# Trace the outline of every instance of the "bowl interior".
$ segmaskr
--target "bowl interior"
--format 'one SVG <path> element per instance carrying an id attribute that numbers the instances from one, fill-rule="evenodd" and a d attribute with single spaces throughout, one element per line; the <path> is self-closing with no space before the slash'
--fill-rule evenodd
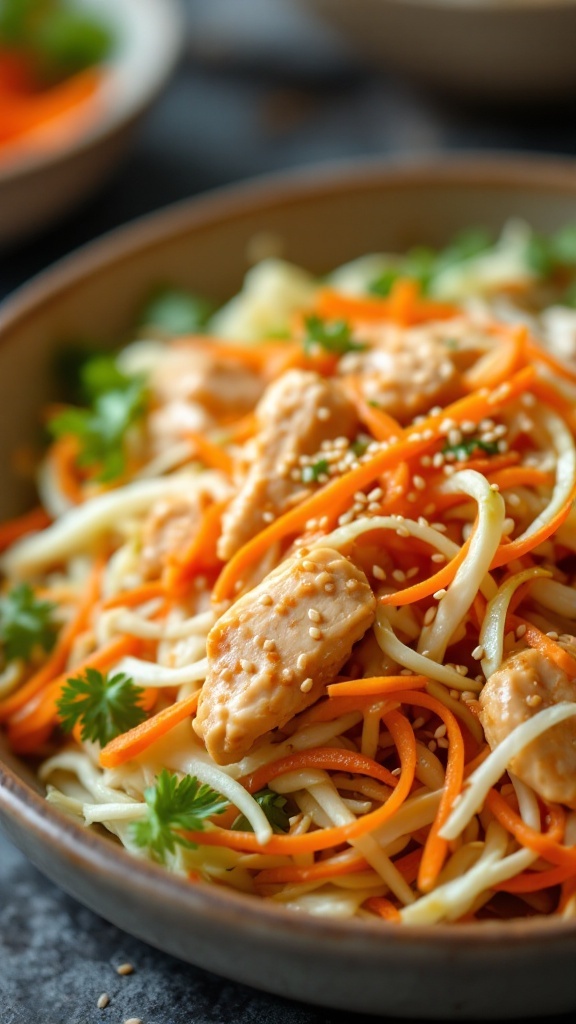
<path id="1" fill-rule="evenodd" d="M 10 515 L 26 502 L 26 487 L 11 473 L 11 454 L 23 441 L 37 436 L 38 408 L 55 393 L 51 370 L 54 352 L 63 340 L 89 337 L 105 346 L 123 339 L 142 295 L 159 282 L 174 282 L 222 300 L 238 289 L 256 238 L 275 239 L 276 249 L 289 259 L 319 273 L 369 251 L 396 250 L 418 243 L 442 243 L 464 226 L 485 225 L 497 231 L 509 217 L 522 217 L 543 232 L 576 220 L 576 175 L 573 163 L 475 160 L 421 168 L 368 167 L 307 174 L 303 180 L 269 181 L 222 192 L 184 204 L 109 236 L 70 258 L 26 286 L 0 311 L 0 430 L 3 440 L 0 474 L 0 515 Z M 574 1009 L 576 1000 L 571 967 L 576 950 L 576 926 L 566 922 L 509 923 L 496 926 L 403 930 L 401 937 L 392 926 L 310 920 L 218 891 L 206 894 L 131 860 L 124 851 L 63 819 L 37 797 L 27 769 L 5 753 L 13 771 L 0 771 L 0 813 L 11 835 L 47 874 L 106 917 L 157 946 L 223 974 L 286 995 L 295 995 L 320 1004 L 373 1012 L 441 1019 L 528 1016 Z M 414 985 L 415 970 L 422 984 Z"/>

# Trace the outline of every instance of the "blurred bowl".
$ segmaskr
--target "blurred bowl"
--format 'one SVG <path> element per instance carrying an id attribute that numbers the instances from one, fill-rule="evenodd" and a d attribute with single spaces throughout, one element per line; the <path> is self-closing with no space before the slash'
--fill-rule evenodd
<path id="1" fill-rule="evenodd" d="M 513 101 L 548 100 L 576 94 L 576 0 L 357 0 L 348 3 L 341 0 L 299 0 L 339 30 L 361 55 L 383 68 L 395 69 L 444 92 L 480 99 Z"/>
<path id="2" fill-rule="evenodd" d="M 182 36 L 182 15 L 179 0 L 77 0 L 79 6 L 91 10 L 111 27 L 115 40 L 115 46 L 96 94 L 77 112 L 74 127 L 50 148 L 34 148 L 23 141 L 0 149 L 0 247 L 22 238 L 54 221 L 90 194 L 110 173 L 126 149 L 135 128 L 166 82 L 174 67 L 180 51 Z"/>

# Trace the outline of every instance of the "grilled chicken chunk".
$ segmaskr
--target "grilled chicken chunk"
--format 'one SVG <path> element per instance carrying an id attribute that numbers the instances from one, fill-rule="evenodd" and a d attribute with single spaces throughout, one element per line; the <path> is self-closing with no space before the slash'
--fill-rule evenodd
<path id="1" fill-rule="evenodd" d="M 207 647 L 209 669 L 200 697 L 194 728 L 203 739 L 210 754 L 217 763 L 226 764 L 240 760 L 258 738 L 270 730 L 282 726 L 296 714 L 319 699 L 350 656 L 353 646 L 371 625 L 375 615 L 375 599 L 364 573 L 335 549 L 317 548 L 306 554 L 287 559 L 253 590 L 239 599 L 217 622 L 208 636 Z"/>
<path id="2" fill-rule="evenodd" d="M 446 405 L 459 395 L 459 373 L 444 338 L 438 336 L 427 327 L 404 329 L 387 327 L 379 330 L 374 347 L 364 352 L 349 353 L 341 359 L 339 369 L 341 374 L 359 377 L 365 398 L 375 403 L 404 425 L 416 416 L 427 412 L 435 405 Z"/>
<path id="3" fill-rule="evenodd" d="M 572 679 L 548 658 L 536 650 L 526 649 L 511 655 L 496 672 L 489 677 L 480 696 L 481 711 L 480 718 L 490 747 L 494 748 L 517 726 L 544 708 L 563 701 L 576 701 L 576 681 Z M 568 719 L 550 729 L 527 746 L 511 763 L 511 770 L 545 800 L 564 804 L 576 810 L 576 719 Z M 570 645 L 570 653 L 576 652 Z"/>
<path id="4" fill-rule="evenodd" d="M 223 561 L 228 560 L 245 543 L 265 527 L 270 517 L 274 518 L 307 493 L 307 487 L 301 478 L 294 480 L 292 474 L 298 467 L 298 457 L 317 453 L 323 441 L 339 437 L 354 438 L 358 428 L 358 421 L 354 407 L 338 382 L 324 379 L 315 373 L 292 369 L 268 387 L 256 410 L 259 427 L 250 455 L 248 472 L 238 492 L 224 515 L 218 554 Z"/>
<path id="5" fill-rule="evenodd" d="M 173 553 L 190 544 L 200 522 L 200 510 L 197 501 L 188 501 L 182 497 L 158 501 L 154 504 L 143 525 L 141 539 L 142 544 L 141 561 L 144 579 L 157 579 L 161 574 L 167 558 Z"/>
<path id="6" fill-rule="evenodd" d="M 240 359 L 236 361 L 229 356 L 229 346 L 225 360 L 218 358 L 218 343 L 214 342 L 210 347 L 185 340 L 180 340 L 171 343 L 155 370 L 151 382 L 152 388 L 162 403 L 182 402 L 199 404 L 211 417 L 217 418 L 240 416 L 250 411 L 258 401 L 264 388 L 264 382 L 260 376 L 245 365 Z"/>

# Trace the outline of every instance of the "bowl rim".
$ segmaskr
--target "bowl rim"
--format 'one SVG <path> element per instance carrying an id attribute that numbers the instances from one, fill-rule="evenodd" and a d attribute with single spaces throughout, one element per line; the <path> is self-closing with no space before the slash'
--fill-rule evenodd
<path id="1" fill-rule="evenodd" d="M 576 159 L 522 154 L 491 154 L 483 153 L 408 160 L 345 160 L 256 177 L 244 183 L 218 188 L 160 209 L 112 231 L 74 251 L 22 286 L 0 306 L 0 345 L 8 344 L 10 332 L 64 297 L 82 281 L 129 260 L 137 253 L 171 242 L 202 227 L 244 218 L 248 213 L 314 202 L 321 196 L 333 196 L 354 190 L 367 193 L 384 189 L 445 187 L 452 184 L 493 189 L 512 184 L 531 190 L 573 194 L 576 205 Z M 538 946 L 543 939 L 576 937 L 576 922 L 548 917 L 460 924 L 411 925 L 403 929 L 384 921 L 322 919 L 294 912 L 251 896 L 203 883 L 195 886 L 151 862 L 136 858 L 112 839 L 91 831 L 47 803 L 43 795 L 0 759 L 0 811 L 5 819 L 23 827 L 84 871 L 104 872 L 118 885 L 127 885 L 148 900 L 178 902 L 193 916 L 209 914 L 211 920 L 237 918 L 246 936 L 270 924 L 278 926 L 275 941 L 288 946 L 293 938 L 306 944 L 321 941 L 333 946 L 353 937 L 375 949 L 377 944 L 426 948 L 435 935 L 449 952 L 465 946 L 483 951 L 502 941 L 521 949 Z"/>
<path id="2" fill-rule="evenodd" d="M 368 0 L 374 10 L 376 6 L 387 7 L 423 8 L 453 13 L 465 17 L 485 14 L 495 18 L 501 18 L 516 15 L 521 16 L 527 12 L 539 12 L 542 16 L 561 11 L 569 11 L 576 12 L 576 0 Z M 305 7 L 311 2 L 315 9 L 319 8 L 326 11 L 326 0 L 303 0 Z"/>
<path id="3" fill-rule="evenodd" d="M 149 65 L 147 77 L 141 79 L 138 89 L 126 104 L 115 104 L 113 96 L 105 100 L 103 108 L 96 116 L 89 127 L 74 134 L 60 146 L 47 151 L 25 150 L 20 155 L 17 151 L 5 165 L 0 160 L 0 188 L 13 182 L 32 177 L 95 148 L 102 142 L 119 134 L 134 123 L 150 106 L 168 80 L 182 51 L 183 29 L 183 13 L 182 0 L 145 0 L 146 9 L 142 10 L 139 3 L 131 3 L 123 9 L 128 13 L 127 20 L 134 24 L 152 9 L 158 22 L 162 21 L 165 30 L 156 34 L 157 44 L 154 49 L 154 63 Z M 104 69 L 103 81 L 97 92 L 106 91 L 109 84 L 113 89 L 113 82 L 106 81 L 114 68 L 121 67 L 130 48 L 130 41 L 121 45 L 102 65 Z M 114 0 L 108 0 L 107 9 L 103 12 L 106 19 L 110 15 L 114 27 Z"/>

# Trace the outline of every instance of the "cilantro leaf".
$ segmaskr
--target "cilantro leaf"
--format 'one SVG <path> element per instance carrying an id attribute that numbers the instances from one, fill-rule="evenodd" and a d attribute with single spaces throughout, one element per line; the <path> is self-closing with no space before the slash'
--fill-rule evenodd
<path id="1" fill-rule="evenodd" d="M 382 272 L 377 278 L 368 285 L 368 292 L 384 298 L 389 296 L 393 286 L 398 279 L 402 276 L 400 270 L 396 267 L 389 267 Z"/>
<path id="2" fill-rule="evenodd" d="M 101 62 L 109 55 L 113 44 L 113 35 L 109 27 L 91 12 L 77 10 L 66 0 L 2 0 L 0 7 L 0 43 L 25 55 L 28 59 L 39 85 L 56 83 L 88 67 Z"/>
<path id="3" fill-rule="evenodd" d="M 0 598 L 0 640 L 6 662 L 19 658 L 29 660 L 35 647 L 39 646 L 46 652 L 51 650 L 55 642 L 58 628 L 53 616 L 55 604 L 37 598 L 29 584 L 21 582 Z"/>
<path id="4" fill-rule="evenodd" d="M 267 787 L 252 795 L 263 811 L 272 828 L 274 833 L 285 833 L 289 831 L 289 817 L 285 809 L 287 802 L 286 797 L 274 792 Z M 235 820 L 232 826 L 232 830 L 243 831 L 253 831 L 252 826 L 244 815 L 240 815 Z"/>
<path id="5" fill-rule="evenodd" d="M 163 769 L 156 780 L 156 785 L 145 788 L 144 797 L 147 807 L 147 819 L 133 823 L 132 834 L 137 845 L 147 848 L 156 860 L 165 862 L 167 853 L 174 853 L 177 844 L 190 849 L 196 848 L 195 844 L 182 835 L 182 831 L 200 831 L 204 829 L 204 819 L 223 812 L 229 805 L 227 800 L 209 786 L 200 783 L 196 777 L 187 775 L 180 780 L 177 775 Z"/>
<path id="6" fill-rule="evenodd" d="M 214 304 L 205 298 L 185 289 L 162 285 L 153 292 L 139 312 L 138 319 L 140 327 L 156 328 L 170 335 L 184 335 L 201 331 L 215 310 Z"/>
<path id="7" fill-rule="evenodd" d="M 91 408 L 85 409 L 72 407 L 65 409 L 50 421 L 49 430 L 55 438 L 71 435 L 75 436 L 80 444 L 76 462 L 80 468 L 97 469 L 96 478 L 101 481 L 111 481 L 123 473 L 126 465 L 125 441 L 128 430 L 144 415 L 147 401 L 145 385 L 141 378 L 129 377 L 121 372 L 110 357 L 100 356 L 85 363 L 81 371 L 82 386 L 91 403 Z"/>
<path id="8" fill-rule="evenodd" d="M 144 690 L 134 684 L 133 679 L 124 673 L 112 675 L 100 673 L 97 669 L 87 668 L 83 676 L 69 678 L 64 685 L 57 706 L 60 723 L 65 732 L 70 732 L 79 723 L 81 727 L 81 740 L 92 740 L 103 746 L 119 735 L 135 727 L 146 719 L 146 713 L 140 703 Z"/>
<path id="9" fill-rule="evenodd" d="M 489 232 L 482 228 L 472 228 L 457 235 L 444 249 L 436 250 L 427 246 L 414 247 L 396 261 L 393 267 L 389 267 L 374 281 L 369 284 L 368 289 L 370 293 L 386 297 L 390 292 L 397 279 L 406 278 L 418 283 L 424 295 L 430 291 L 436 277 L 448 268 L 476 257 L 491 248 L 493 243 Z"/>
<path id="10" fill-rule="evenodd" d="M 550 236 L 541 235 L 535 232 L 531 234 L 528 240 L 525 253 L 525 258 L 529 268 L 542 277 L 549 277 L 557 270 L 576 268 L 576 225 L 567 225 Z"/>
<path id="11" fill-rule="evenodd" d="M 304 483 L 317 482 L 322 475 L 328 475 L 330 468 L 328 461 L 325 459 L 320 459 L 314 463 L 303 468 L 302 473 L 302 479 Z"/>
<path id="12" fill-rule="evenodd" d="M 456 457 L 457 461 L 464 461 L 472 456 L 475 451 L 480 451 L 490 455 L 497 454 L 499 450 L 497 442 L 492 441 L 488 442 L 475 438 L 469 438 L 454 445 L 445 445 L 442 450 L 442 454 L 453 453 Z"/>
<path id="13" fill-rule="evenodd" d="M 351 327 L 346 321 L 342 320 L 327 322 L 313 313 L 305 318 L 305 325 L 306 331 L 303 341 L 304 351 L 309 355 L 315 347 L 323 348 L 326 352 L 340 356 L 353 351 L 364 351 L 367 346 L 353 340 Z"/>

